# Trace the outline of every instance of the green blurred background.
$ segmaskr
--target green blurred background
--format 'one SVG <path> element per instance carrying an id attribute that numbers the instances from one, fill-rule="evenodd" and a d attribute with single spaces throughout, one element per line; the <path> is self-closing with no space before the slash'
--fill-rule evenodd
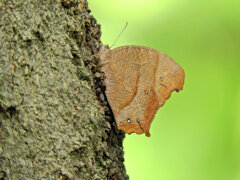
<path id="1" fill-rule="evenodd" d="M 124 141 L 125 161 L 127 172 L 131 180 L 240 180 L 240 0 L 204 0 L 198 1 L 186 0 L 89 0 L 89 6 L 94 16 L 102 27 L 102 40 L 104 44 L 112 44 L 128 20 L 129 25 L 117 42 L 116 46 L 127 45 L 142 45 L 157 49 L 167 54 L 180 64 L 185 71 L 186 77 L 183 91 L 179 93 L 173 93 L 171 98 L 166 103 L 157 113 L 150 129 L 151 137 L 147 138 L 143 135 L 127 135 Z"/>

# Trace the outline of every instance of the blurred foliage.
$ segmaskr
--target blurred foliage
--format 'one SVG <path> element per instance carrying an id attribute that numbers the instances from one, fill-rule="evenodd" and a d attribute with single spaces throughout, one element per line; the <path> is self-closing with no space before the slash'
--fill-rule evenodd
<path id="1" fill-rule="evenodd" d="M 150 128 L 151 137 L 139 136 L 134 134 L 126 136 L 124 143 L 126 168 L 131 180 L 240 180 L 240 174 L 240 49 L 240 0 L 203 0 L 199 1 L 183 0 L 179 1 L 175 0 L 103 0 L 99 1 L 89 0 L 89 5 L 95 17 L 102 26 L 102 41 L 106 44 L 111 44 L 128 21 L 129 25 L 118 41 L 116 46 L 127 45 L 143 45 L 157 49 L 169 55 L 182 66 L 186 74 L 184 90 L 178 94 L 174 92 L 172 96 L 158 112 Z"/>

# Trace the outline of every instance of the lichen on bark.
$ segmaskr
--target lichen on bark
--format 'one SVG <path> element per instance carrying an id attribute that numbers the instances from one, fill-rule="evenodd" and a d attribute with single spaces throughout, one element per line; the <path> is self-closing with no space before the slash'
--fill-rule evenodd
<path id="1" fill-rule="evenodd" d="M 100 36 L 100 26 L 90 14 L 87 1 L 83 0 L 49 0 L 45 1 L 27 0 L 1 0 L 0 5 L 0 179 L 104 179 L 128 179 L 123 162 L 123 150 L 122 141 L 125 135 L 117 130 L 104 95 L 104 87 L 101 74 L 96 66 L 98 62 L 96 55 L 101 45 Z"/>

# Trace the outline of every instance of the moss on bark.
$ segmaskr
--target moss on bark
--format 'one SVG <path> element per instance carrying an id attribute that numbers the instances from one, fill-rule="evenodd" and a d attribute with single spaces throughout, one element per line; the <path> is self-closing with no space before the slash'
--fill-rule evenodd
<path id="1" fill-rule="evenodd" d="M 90 14 L 87 1 L 83 0 L 37 0 L 1 0 L 0 5 L 0 179 L 101 179 L 128 179 L 123 162 L 123 150 L 122 141 L 125 135 L 117 130 L 105 99 L 101 73 L 95 68 L 98 61 L 95 57 L 101 45 L 100 38 L 100 26 Z"/>

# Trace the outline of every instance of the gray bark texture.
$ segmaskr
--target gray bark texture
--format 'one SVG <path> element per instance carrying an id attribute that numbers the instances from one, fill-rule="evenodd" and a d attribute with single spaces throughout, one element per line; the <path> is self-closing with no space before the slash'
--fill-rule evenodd
<path id="1" fill-rule="evenodd" d="M 98 67 L 98 52 L 101 45 L 100 36 L 100 26 L 90 14 L 87 1 L 83 0 L 0 0 L 0 179 L 80 179 L 84 180 L 121 179 L 128 179 L 124 166 L 123 149 L 122 142 L 125 134 L 117 130 L 111 111 L 104 94 L 103 74 Z"/>

